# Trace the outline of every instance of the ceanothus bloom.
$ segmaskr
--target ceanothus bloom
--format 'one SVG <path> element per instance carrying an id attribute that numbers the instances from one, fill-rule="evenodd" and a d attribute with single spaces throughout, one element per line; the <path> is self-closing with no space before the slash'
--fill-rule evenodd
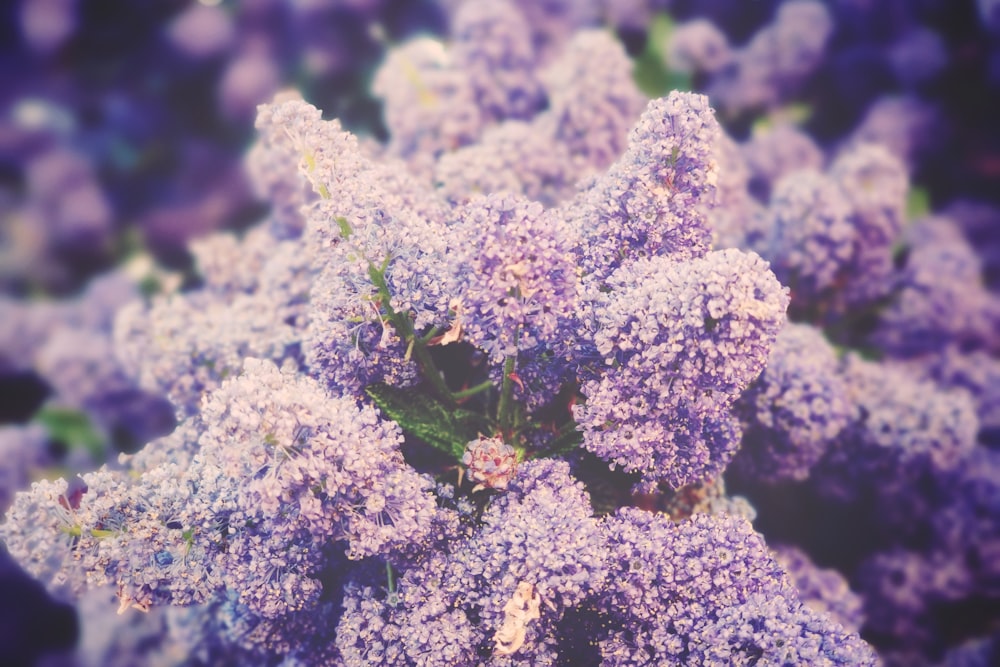
<path id="1" fill-rule="evenodd" d="M 458 296 L 456 308 L 464 339 L 483 349 L 494 363 L 502 362 L 504 358 L 532 348 L 554 333 L 560 319 L 566 317 L 573 311 L 576 300 L 577 279 L 569 244 L 571 237 L 564 223 L 551 211 L 547 211 L 539 204 L 516 197 L 500 194 L 472 201 L 459 212 L 463 229 L 469 237 L 459 271 L 464 280 L 456 281 L 464 286 Z"/>
<path id="2" fill-rule="evenodd" d="M 707 219 L 718 198 L 718 143 L 722 132 L 705 96 L 674 91 L 664 98 L 651 101 L 629 135 L 628 146 L 620 158 L 574 200 L 566 205 L 566 214 L 573 225 L 581 230 L 582 241 L 578 249 L 581 265 L 588 280 L 599 281 L 629 260 L 645 256 L 668 255 L 676 259 L 697 257 L 705 253 L 712 238 Z"/>
<path id="3" fill-rule="evenodd" d="M 583 446 L 615 464 L 678 488 L 692 482 L 707 480 L 720 472 L 731 459 L 738 443 L 739 429 L 728 409 L 734 400 L 763 370 L 773 340 L 784 323 L 788 296 L 760 256 L 732 249 L 712 252 L 694 261 L 673 261 L 667 257 L 653 257 L 624 266 L 609 277 L 606 290 L 589 295 L 591 336 L 605 363 L 603 376 L 585 381 L 580 388 L 587 401 L 574 407 L 574 415 L 583 434 Z"/>

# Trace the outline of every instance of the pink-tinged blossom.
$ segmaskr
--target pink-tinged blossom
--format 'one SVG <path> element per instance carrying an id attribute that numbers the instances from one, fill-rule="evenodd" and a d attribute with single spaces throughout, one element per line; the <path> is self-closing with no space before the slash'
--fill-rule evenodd
<path id="1" fill-rule="evenodd" d="M 479 487 L 502 490 L 506 488 L 517 470 L 517 453 L 514 448 L 506 444 L 500 438 L 481 438 L 469 443 L 462 458 L 462 463 L 466 468 L 467 478 Z"/>

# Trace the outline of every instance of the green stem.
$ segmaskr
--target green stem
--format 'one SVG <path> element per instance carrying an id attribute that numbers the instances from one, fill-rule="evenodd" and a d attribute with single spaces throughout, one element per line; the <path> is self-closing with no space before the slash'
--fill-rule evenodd
<path id="1" fill-rule="evenodd" d="M 545 450 L 545 455 L 549 456 L 566 453 L 577 447 L 582 441 L 582 433 L 577 430 L 575 422 L 571 420 L 568 424 L 561 428 Z"/>
<path id="2" fill-rule="evenodd" d="M 369 264 L 369 276 L 378 290 L 388 317 L 405 344 L 412 347 L 412 352 L 417 362 L 423 376 L 430 384 L 435 393 L 450 406 L 454 404 L 450 391 L 426 347 L 416 335 L 409 317 L 404 313 L 397 313 L 391 306 L 391 295 L 384 274 L 388 264 L 388 259 L 381 269 L 376 268 L 374 264 Z"/>
<path id="3" fill-rule="evenodd" d="M 503 374 L 500 397 L 498 407 L 498 421 L 505 440 L 509 439 L 510 437 L 513 396 L 513 380 L 511 376 L 515 372 L 516 355 L 508 355 L 504 361 Z"/>
<path id="4" fill-rule="evenodd" d="M 419 344 L 425 345 L 440 332 L 440 328 L 434 325 L 426 334 L 418 339 Z"/>
<path id="5" fill-rule="evenodd" d="M 470 397 L 491 389 L 493 385 L 492 381 L 488 380 L 472 387 L 466 389 L 450 393 L 453 400 L 458 400 Z"/>
<path id="6" fill-rule="evenodd" d="M 386 571 L 388 587 L 388 592 L 391 594 L 395 593 L 396 589 L 395 580 L 395 573 L 393 568 L 391 564 L 387 560 L 386 565 Z"/>

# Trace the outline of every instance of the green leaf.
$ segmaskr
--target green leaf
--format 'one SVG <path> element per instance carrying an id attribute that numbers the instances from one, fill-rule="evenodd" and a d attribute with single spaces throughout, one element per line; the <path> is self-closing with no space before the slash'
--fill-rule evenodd
<path id="1" fill-rule="evenodd" d="M 379 383 L 366 388 L 366 393 L 382 411 L 384 416 L 396 422 L 406 434 L 417 438 L 460 461 L 465 450 L 467 443 L 490 431 L 490 425 L 483 415 L 463 409 L 450 409 L 428 395 L 426 388 L 417 387 L 402 389 Z"/>
<path id="2" fill-rule="evenodd" d="M 659 13 L 653 17 L 648 30 L 645 49 L 635 60 L 633 78 L 640 89 L 651 98 L 661 97 L 673 90 L 692 90 L 692 84 L 690 77 L 670 69 L 665 56 L 665 51 L 669 36 L 676 25 L 668 13 Z"/>
<path id="3" fill-rule="evenodd" d="M 339 228 L 341 237 L 346 240 L 350 237 L 353 232 L 353 230 L 351 226 L 346 218 L 342 216 L 334 218 Z"/>
<path id="4" fill-rule="evenodd" d="M 913 220 L 927 215 L 931 209 L 930 196 L 926 189 L 918 187 L 911 187 L 909 191 L 906 204 L 908 220 Z"/>
<path id="5" fill-rule="evenodd" d="M 62 443 L 71 449 L 82 448 L 87 451 L 95 462 L 102 462 L 105 457 L 105 440 L 83 412 L 63 408 L 47 407 L 41 409 L 35 416 L 33 420 L 43 426 L 51 439 Z"/>

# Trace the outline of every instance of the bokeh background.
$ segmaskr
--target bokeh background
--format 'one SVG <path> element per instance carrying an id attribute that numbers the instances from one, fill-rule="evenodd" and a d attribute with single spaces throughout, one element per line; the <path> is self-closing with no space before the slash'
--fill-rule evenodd
<path id="1" fill-rule="evenodd" d="M 244 230 L 267 215 L 269 205 L 248 178 L 244 158 L 253 142 L 256 106 L 289 87 L 357 134 L 382 142 L 388 137 L 380 99 L 370 90 L 374 75 L 390 49 L 422 34 L 447 39 L 458 0 L 9 0 L 0 6 L 0 512 L 34 479 L 89 470 L 173 428 L 173 412 L 164 399 L 123 382 L 115 391 L 86 389 L 101 375 L 99 354 L 80 360 L 79 349 L 100 350 L 117 308 L 140 293 L 198 284 L 187 244 L 218 230 Z M 982 284 L 995 298 L 1000 286 L 1000 2 L 988 0 L 827 0 L 828 25 L 775 30 L 783 2 L 771 0 L 521 0 L 539 47 L 556 49 L 576 29 L 604 25 L 635 59 L 634 77 L 650 97 L 679 87 L 708 93 L 728 134 L 759 158 L 751 185 L 764 200 L 779 175 L 860 139 L 884 144 L 905 164 L 910 175 L 909 216 L 946 215 L 976 251 Z M 794 484 L 758 485 L 736 479 L 731 489 L 747 496 L 758 510 L 757 529 L 775 540 L 799 544 L 819 562 L 855 578 L 864 559 L 885 543 L 885 536 L 858 506 L 830 504 Z M 90 664 L 103 640 L 92 632 L 78 652 L 79 624 L 73 606 L 50 598 L 0 553 L 0 664 Z M 923 658 L 942 662 L 949 650 L 970 639 L 996 637 L 1000 624 L 1000 588 L 982 589 L 920 607 Z M 869 626 L 862 634 L 890 653 L 908 641 L 907 629 Z M 751 147 L 770 127 L 791 125 L 798 134 L 782 142 L 782 157 Z M 996 427 L 984 427 L 978 442 L 990 451 L 1000 446 Z M 976 510 L 991 516 L 999 507 L 992 495 Z M 987 391 L 999 392 L 994 374 L 985 381 Z M 987 357 L 996 365 L 997 349 L 987 347 Z"/>

